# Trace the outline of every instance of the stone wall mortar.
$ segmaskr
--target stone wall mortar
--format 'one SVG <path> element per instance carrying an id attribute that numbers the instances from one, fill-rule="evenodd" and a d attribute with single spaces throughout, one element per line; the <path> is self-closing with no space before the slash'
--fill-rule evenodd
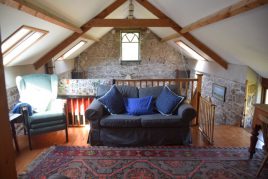
<path id="1" fill-rule="evenodd" d="M 120 79 L 124 78 L 129 74 L 133 79 L 152 78 L 175 78 L 175 69 L 183 70 L 187 70 L 185 60 L 173 47 L 164 42 L 161 42 L 159 38 L 154 34 L 145 30 L 140 30 L 141 38 L 141 62 L 132 62 L 128 63 L 120 64 L 120 30 L 116 30 L 115 33 L 110 32 L 103 37 L 100 41 L 95 43 L 86 50 L 88 56 L 87 60 L 82 61 L 83 67 L 87 74 L 87 78 L 113 78 Z"/>
<path id="2" fill-rule="evenodd" d="M 211 97 L 212 103 L 216 105 L 215 118 L 215 123 L 218 124 L 223 124 L 240 126 L 243 116 L 245 105 L 245 90 L 246 84 L 244 84 L 226 79 L 217 76 L 204 73 L 203 75 L 202 84 L 202 88 L 201 95 L 205 97 Z M 212 96 L 212 87 L 213 83 L 226 87 L 226 89 L 225 102 L 219 100 Z"/>

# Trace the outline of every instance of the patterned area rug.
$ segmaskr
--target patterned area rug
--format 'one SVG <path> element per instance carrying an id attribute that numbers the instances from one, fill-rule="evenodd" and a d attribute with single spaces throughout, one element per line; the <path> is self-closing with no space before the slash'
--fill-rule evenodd
<path id="1" fill-rule="evenodd" d="M 221 178 L 231 179 L 254 178 L 258 168 L 264 156 L 263 152 L 258 149 L 252 160 L 248 159 L 249 154 L 247 148 L 223 148 L 209 147 L 205 148 L 197 147 L 157 147 L 135 148 L 120 148 L 98 147 L 79 147 L 55 146 L 39 156 L 29 167 L 27 173 L 22 178 L 29 178 L 33 179 L 46 178 L 52 175 L 61 174 L 75 179 L 92 178 L 123 178 L 127 179 L 176 178 L 188 178 L 223 179 Z M 268 178 L 268 166 L 266 165 L 260 178 Z"/>

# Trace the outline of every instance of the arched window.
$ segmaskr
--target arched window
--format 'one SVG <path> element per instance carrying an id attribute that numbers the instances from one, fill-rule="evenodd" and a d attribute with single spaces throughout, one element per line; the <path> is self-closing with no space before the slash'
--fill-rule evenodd
<path id="1" fill-rule="evenodd" d="M 121 61 L 140 61 L 140 33 L 136 31 L 122 31 L 121 34 Z"/>

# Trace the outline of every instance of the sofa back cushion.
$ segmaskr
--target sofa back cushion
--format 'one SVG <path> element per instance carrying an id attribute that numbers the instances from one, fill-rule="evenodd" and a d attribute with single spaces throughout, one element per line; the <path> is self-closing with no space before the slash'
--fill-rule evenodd
<path id="1" fill-rule="evenodd" d="M 130 98 L 138 98 L 138 89 L 137 87 L 129 86 L 116 86 L 119 91 L 123 97 Z M 98 89 L 97 87 L 97 92 L 96 96 L 97 98 L 101 97 L 107 93 L 109 91 L 112 86 L 110 85 L 99 85 Z"/>
<path id="2" fill-rule="evenodd" d="M 97 89 L 96 99 L 97 98 L 99 98 L 106 94 L 110 89 L 112 86 L 113 85 L 99 85 Z"/>
<path id="3" fill-rule="evenodd" d="M 123 97 L 130 98 L 138 98 L 138 88 L 136 87 L 131 86 L 127 86 L 123 85 L 124 86 L 118 86 L 117 85 L 118 89 L 122 95 Z"/>
<path id="4" fill-rule="evenodd" d="M 156 99 L 161 93 L 164 87 L 165 86 L 154 86 L 156 87 L 152 87 L 140 88 L 139 91 L 139 96 L 140 98 L 148 96 L 153 96 L 154 99 Z M 171 85 L 167 86 L 169 87 L 171 91 L 172 91 L 176 94 L 178 94 L 177 90 L 175 85 Z"/>

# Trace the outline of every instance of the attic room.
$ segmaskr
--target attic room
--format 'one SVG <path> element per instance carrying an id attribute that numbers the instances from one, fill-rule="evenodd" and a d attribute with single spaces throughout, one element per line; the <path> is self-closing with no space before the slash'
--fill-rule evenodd
<path id="1" fill-rule="evenodd" d="M 102 178 L 254 178 L 267 178 L 268 174 L 267 152 L 268 132 L 268 35 L 268 0 L 227 0 L 223 1 L 203 0 L 164 0 L 78 0 L 0 0 L 1 82 L 1 102 L 0 178 Z"/>

